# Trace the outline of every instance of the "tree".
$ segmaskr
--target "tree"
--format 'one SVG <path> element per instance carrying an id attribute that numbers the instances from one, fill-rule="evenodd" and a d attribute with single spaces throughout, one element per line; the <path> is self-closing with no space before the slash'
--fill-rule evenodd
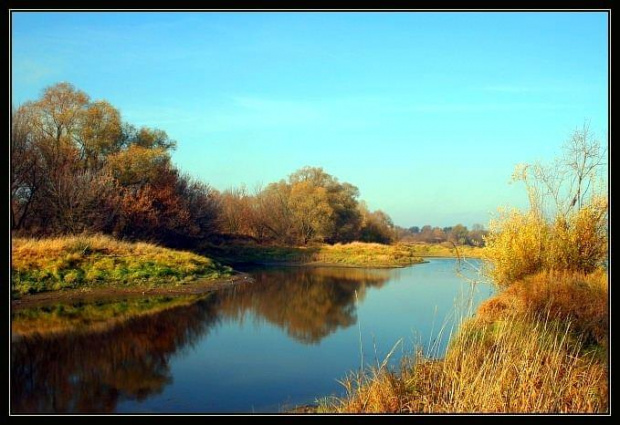
<path id="1" fill-rule="evenodd" d="M 292 213 L 294 231 L 297 240 L 303 244 L 307 244 L 310 241 L 323 241 L 332 229 L 332 218 L 334 211 L 329 202 L 328 193 L 326 187 L 316 186 L 309 180 L 305 180 L 292 184 L 289 197 L 289 208 Z"/>
<path id="2" fill-rule="evenodd" d="M 11 131 L 11 223 L 13 229 L 21 229 L 25 226 L 36 202 L 38 191 L 42 183 L 42 169 L 41 160 L 35 149 L 36 137 L 33 133 L 31 109 L 22 107 L 16 110 L 12 108 Z"/>
<path id="3" fill-rule="evenodd" d="M 75 137 L 77 142 L 80 147 L 81 158 L 85 164 L 85 168 L 90 168 L 94 169 L 101 168 L 106 157 L 111 154 L 119 151 L 121 147 L 121 122 L 120 113 L 111 105 L 105 101 L 95 101 L 87 106 L 82 112 L 79 117 L 80 121 Z"/>
<path id="4" fill-rule="evenodd" d="M 469 233 L 469 244 L 474 246 L 478 246 L 480 247 L 484 246 L 484 239 L 487 233 L 482 224 L 476 223 L 472 225 L 472 229 Z"/>
<path id="5" fill-rule="evenodd" d="M 454 243 L 460 245 L 465 245 L 468 241 L 469 232 L 466 227 L 461 224 L 458 224 L 452 227 L 451 227 L 448 233 L 448 240 Z"/>
<path id="6" fill-rule="evenodd" d="M 486 254 L 493 264 L 490 274 L 498 283 L 509 284 L 527 275 L 544 270 L 564 270 L 588 273 L 605 264 L 607 259 L 608 233 L 608 201 L 605 186 L 605 163 L 602 149 L 586 123 L 581 130 L 576 130 L 564 146 L 563 154 L 549 165 L 539 163 L 518 165 L 512 178 L 524 183 L 530 200 L 529 210 L 525 212 L 515 210 L 502 212 L 498 218 L 491 221 L 489 234 L 486 238 Z"/>
<path id="7" fill-rule="evenodd" d="M 37 120 L 35 125 L 42 135 L 55 141 L 58 146 L 61 143 L 71 143 L 76 129 L 82 118 L 82 112 L 89 102 L 89 96 L 82 91 L 78 90 L 70 83 L 63 82 L 49 87 L 45 89 L 40 100 L 31 105 L 36 108 L 38 113 L 36 114 Z"/>
<path id="8" fill-rule="evenodd" d="M 390 217 L 384 212 L 380 210 L 370 212 L 364 202 L 360 202 L 360 210 L 362 218 L 362 227 L 361 225 L 359 240 L 366 242 L 373 242 L 387 244 L 391 243 L 395 239 L 394 225 Z"/>
<path id="9" fill-rule="evenodd" d="M 216 192 L 206 185 L 181 174 L 170 163 L 170 150 L 176 146 L 164 131 L 145 127 L 139 129 L 122 121 L 119 111 L 104 100 L 91 101 L 88 95 L 68 83 L 59 83 L 45 89 L 39 99 L 12 110 L 11 133 L 11 229 L 27 234 L 36 235 L 101 231 L 114 233 L 123 237 L 149 239 L 176 245 L 190 243 L 213 232 L 219 215 L 219 205 Z"/>
<path id="10" fill-rule="evenodd" d="M 562 150 L 563 154 L 549 164 L 538 162 L 531 164 L 518 164 L 512 177 L 513 181 L 524 182 L 529 197 L 531 210 L 547 218 L 556 215 L 565 216 L 579 209 L 601 193 L 607 191 L 604 187 L 606 174 L 602 174 L 606 167 L 605 151 L 598 140 L 590 129 L 589 123 L 584 123 L 581 129 L 577 128 L 563 145 Z"/>
<path id="11" fill-rule="evenodd" d="M 278 182 L 269 184 L 261 194 L 260 199 L 263 214 L 262 216 L 264 225 L 272 239 L 285 244 L 293 244 L 295 238 L 292 232 L 293 222 L 293 213 L 291 210 L 289 201 L 290 193 L 290 186 L 283 179 Z"/>
<path id="12" fill-rule="evenodd" d="M 127 187 L 142 188 L 147 184 L 160 178 L 161 173 L 170 167 L 170 157 L 167 151 L 162 148 L 147 148 L 137 145 L 130 145 L 129 147 L 111 155 L 107 159 L 107 166 L 113 175 L 123 187 Z"/>
<path id="13" fill-rule="evenodd" d="M 329 205 L 331 209 L 331 220 L 330 229 L 325 236 L 325 239 L 332 243 L 339 242 L 349 242 L 355 239 L 359 231 L 361 223 L 361 216 L 358 209 L 358 203 L 359 191 L 357 187 L 349 183 L 340 183 L 337 178 L 327 173 L 320 167 L 310 167 L 306 166 L 295 172 L 289 176 L 289 183 L 292 185 L 304 182 L 314 187 L 320 187 L 326 190 Z"/>

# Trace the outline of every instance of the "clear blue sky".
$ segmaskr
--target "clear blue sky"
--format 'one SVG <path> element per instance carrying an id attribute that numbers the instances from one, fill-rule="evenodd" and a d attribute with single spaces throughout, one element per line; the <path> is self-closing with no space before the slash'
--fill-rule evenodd
<path id="1" fill-rule="evenodd" d="M 95 99 L 106 99 L 119 109 L 127 122 L 164 129 L 179 145 L 172 158 L 178 167 L 221 190 L 244 183 L 249 187 L 278 180 L 305 165 L 320 166 L 341 180 L 355 184 L 371 209 L 384 209 L 400 226 L 486 223 L 499 205 L 525 206 L 524 188 L 507 184 L 516 163 L 554 158 L 571 131 L 588 119 L 600 139 L 606 142 L 608 81 L 607 16 L 604 12 L 510 13 L 144 13 L 34 13 L 14 12 L 12 16 L 12 101 L 14 105 L 37 98 L 46 86 L 68 80 Z"/>

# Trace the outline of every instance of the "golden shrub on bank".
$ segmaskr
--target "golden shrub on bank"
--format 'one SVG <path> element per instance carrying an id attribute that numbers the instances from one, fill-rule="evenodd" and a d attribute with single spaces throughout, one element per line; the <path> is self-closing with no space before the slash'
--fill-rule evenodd
<path id="1" fill-rule="evenodd" d="M 542 215 L 533 210 L 524 213 L 517 210 L 501 211 L 498 218 L 491 221 L 489 234 L 486 238 L 484 257 L 491 262 L 489 274 L 499 285 L 507 285 L 526 276 L 545 270 L 563 270 L 584 273 L 591 273 L 604 264 L 607 258 L 608 243 L 607 232 L 607 197 L 595 197 L 587 204 L 576 210 L 563 214 L 558 214 L 551 220 L 544 219 Z"/>
<path id="2" fill-rule="evenodd" d="M 501 210 L 498 218 L 490 221 L 489 232 L 485 240 L 485 247 L 483 253 L 484 258 L 490 260 L 492 264 L 489 272 L 494 281 L 500 284 L 507 284 L 542 269 L 545 249 L 545 242 L 548 238 L 548 227 L 542 217 L 534 212 L 523 213 L 517 210 Z"/>

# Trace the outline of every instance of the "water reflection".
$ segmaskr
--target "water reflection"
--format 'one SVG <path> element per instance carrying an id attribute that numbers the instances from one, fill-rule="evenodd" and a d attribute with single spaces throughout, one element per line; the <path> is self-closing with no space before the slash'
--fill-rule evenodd
<path id="1" fill-rule="evenodd" d="M 286 330 L 288 335 L 303 343 L 313 344 L 319 342 L 325 337 L 340 328 L 345 328 L 356 323 L 356 293 L 360 302 L 364 298 L 368 287 L 381 287 L 390 279 L 390 270 L 374 270 L 335 268 L 300 268 L 293 272 L 289 269 L 254 271 L 253 276 L 258 284 L 240 288 L 221 297 L 218 309 L 223 316 L 240 319 L 248 312 L 254 312 L 259 317 Z"/>
<path id="2" fill-rule="evenodd" d="M 190 306 L 171 309 L 150 317 L 140 317 L 128 320 L 110 329 L 92 334 L 81 332 L 48 335 L 42 334 L 17 339 L 12 344 L 11 402 L 13 412 L 39 412 L 44 413 L 59 412 L 113 412 L 119 399 L 141 399 L 161 391 L 170 380 L 168 361 L 173 353 L 209 330 L 217 320 L 217 315 L 208 302 L 201 302 Z"/>
<path id="3" fill-rule="evenodd" d="M 156 314 L 131 318 L 103 329 L 98 328 L 92 332 L 80 327 L 80 331 L 36 334 L 14 338 L 11 347 L 11 408 L 14 413 L 113 412 L 120 400 L 142 400 L 161 391 L 172 379 L 169 366 L 171 356 L 185 347 L 191 346 L 223 320 L 243 320 L 247 313 L 278 326 L 295 339 L 306 344 L 316 343 L 339 328 L 351 327 L 356 321 L 356 295 L 361 302 L 369 287 L 380 287 L 390 279 L 390 270 L 340 269 L 336 268 L 259 269 L 252 273 L 257 282 L 238 286 L 213 294 L 190 305 L 175 307 Z"/>

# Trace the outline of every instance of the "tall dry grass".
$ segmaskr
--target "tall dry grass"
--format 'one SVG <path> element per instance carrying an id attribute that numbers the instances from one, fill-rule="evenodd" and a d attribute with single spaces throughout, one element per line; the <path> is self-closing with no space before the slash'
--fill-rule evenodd
<path id="1" fill-rule="evenodd" d="M 598 413 L 608 411 L 607 388 L 607 370 L 603 363 L 597 362 L 594 355 L 582 354 L 582 341 L 570 337 L 571 325 L 553 321 L 539 321 L 515 316 L 504 321 L 466 328 L 452 344 L 444 360 L 431 360 L 419 355 L 410 364 L 405 363 L 399 372 L 377 369 L 349 376 L 344 382 L 347 394 L 344 398 L 324 401 L 319 411 L 343 413 L 383 413 L 387 412 L 414 413 Z"/>
<path id="2" fill-rule="evenodd" d="M 320 412 L 357 413 L 399 412 L 404 413 L 599 413 L 608 411 L 607 328 L 607 291 L 605 274 L 577 275 L 554 273 L 542 273 L 515 285 L 480 306 L 476 316 L 465 323 L 450 343 L 444 359 L 438 360 L 423 356 L 420 352 L 406 358 L 398 371 L 378 367 L 349 375 L 343 382 L 347 396 L 321 401 Z"/>

